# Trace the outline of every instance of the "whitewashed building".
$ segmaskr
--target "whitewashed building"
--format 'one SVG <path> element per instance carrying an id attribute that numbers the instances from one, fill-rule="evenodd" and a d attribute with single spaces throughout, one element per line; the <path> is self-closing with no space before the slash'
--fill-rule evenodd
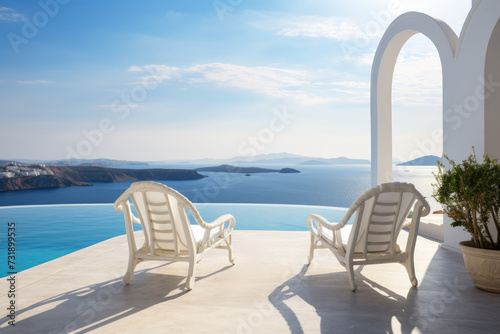
<path id="1" fill-rule="evenodd" d="M 372 67 L 371 88 L 371 98 L 372 184 L 392 181 L 392 82 L 394 70 L 400 51 L 411 36 L 420 33 L 424 35 L 435 45 L 440 57 L 442 69 L 443 93 L 443 153 L 456 161 L 461 161 L 471 154 L 473 145 L 478 158 L 485 154 L 500 159 L 500 0 L 473 0 L 471 8 L 459 36 L 445 22 L 425 14 L 417 12 L 406 13 L 395 19 L 385 32 L 376 52 Z M 458 249 L 458 243 L 469 238 L 467 234 L 459 229 L 451 229 L 449 217 L 444 218 L 444 246 Z"/>

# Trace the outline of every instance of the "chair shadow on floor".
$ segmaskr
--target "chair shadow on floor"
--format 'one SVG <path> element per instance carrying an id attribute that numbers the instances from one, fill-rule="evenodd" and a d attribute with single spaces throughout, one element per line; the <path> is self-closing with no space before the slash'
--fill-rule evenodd
<path id="1" fill-rule="evenodd" d="M 299 273 L 275 289 L 269 296 L 269 300 L 287 322 L 291 334 L 296 334 L 308 332 L 302 326 L 298 316 L 299 312 L 295 312 L 294 305 L 298 310 L 304 310 L 303 306 L 304 302 L 313 307 L 321 319 L 321 333 L 357 333 L 370 332 L 370 323 L 375 321 L 377 329 L 383 328 L 385 333 L 410 333 L 414 327 L 410 318 L 419 291 L 408 283 L 408 291 L 406 298 L 371 280 L 362 274 L 362 266 L 357 267 L 354 272 L 358 283 L 358 292 L 352 292 L 347 279 L 347 273 L 344 271 L 325 274 L 306 276 L 308 265 L 304 265 Z M 393 328 L 395 322 L 400 328 Z"/>
<path id="2" fill-rule="evenodd" d="M 122 277 L 78 288 L 43 300 L 18 311 L 16 326 L 20 333 L 38 333 L 37 324 L 50 322 L 51 333 L 90 332 L 108 324 L 144 310 L 161 303 L 179 298 L 188 293 L 185 287 L 186 276 L 168 275 L 168 273 L 156 273 L 150 272 L 160 267 L 168 266 L 173 263 L 167 263 L 155 267 L 136 271 L 130 285 L 124 285 Z M 233 266 L 229 265 L 204 276 L 196 276 L 196 282 L 225 271 Z M 30 312 L 37 312 L 38 307 L 45 309 L 32 316 L 26 317 Z"/>
<path id="3" fill-rule="evenodd" d="M 417 288 L 412 287 L 402 267 L 396 269 L 399 273 L 393 275 L 388 271 L 375 279 L 373 269 L 368 266 L 364 275 L 362 265 L 355 269 L 355 278 L 359 288 L 356 292 L 352 292 L 349 285 L 346 271 L 341 267 L 334 267 L 336 271 L 325 274 L 306 275 L 309 268 L 306 264 L 301 268 L 300 272 L 276 288 L 269 296 L 269 300 L 279 312 L 288 325 L 291 333 L 297 334 L 306 332 L 300 318 L 304 313 L 304 304 L 308 304 L 319 316 L 321 333 L 410 333 L 414 330 L 418 333 L 487 333 L 498 332 L 498 307 L 500 303 L 497 294 L 485 292 L 475 287 L 463 263 L 462 254 L 439 247 L 434 253 L 424 272 L 420 271 L 422 277 Z M 390 270 L 386 265 L 379 265 L 380 270 Z M 396 283 L 396 279 L 402 279 L 404 284 Z M 387 266 L 400 266 L 394 263 Z"/>

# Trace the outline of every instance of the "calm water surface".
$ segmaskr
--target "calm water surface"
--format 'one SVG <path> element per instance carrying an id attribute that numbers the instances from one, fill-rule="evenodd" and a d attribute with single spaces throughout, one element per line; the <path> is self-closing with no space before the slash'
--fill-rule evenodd
<path id="1" fill-rule="evenodd" d="M 0 231 L 0 244 L 7 245 L 7 222 L 16 222 L 16 265 L 15 270 L 18 272 L 76 251 L 113 237 L 126 234 L 123 213 L 115 211 L 112 204 L 89 204 L 87 205 L 53 205 L 0 207 L 0 215 L 5 222 L 3 227 Z M 318 213 L 330 220 L 337 221 L 344 216 L 346 209 L 329 207 L 247 204 L 198 204 L 197 207 L 204 221 L 210 222 L 223 214 L 230 213 L 235 217 L 237 230 L 264 230 L 303 231 L 307 230 L 306 221 L 308 215 L 312 213 Z M 6 257 L 0 268 L 0 277 L 6 276 L 8 271 Z M 140 230 L 140 225 L 135 224 L 136 230 Z"/>
<path id="2" fill-rule="evenodd" d="M 297 204 L 331 206 L 344 207 L 349 206 L 358 195 L 370 186 L 370 166 L 354 166 L 292 166 L 303 173 L 297 174 L 263 173 L 245 176 L 245 174 L 229 173 L 201 172 L 206 178 L 198 180 L 172 181 L 159 181 L 179 191 L 192 201 L 198 203 L 257 203 L 280 204 Z M 41 189 L 0 193 L 0 206 L 47 204 L 106 203 L 113 203 L 123 191 L 129 187 L 132 182 L 119 182 L 115 183 L 95 183 L 90 187 L 73 187 L 50 189 Z M 148 168 L 196 168 L 197 166 L 148 165 Z M 276 165 L 277 169 L 284 167 Z M 261 167 L 274 168 L 268 166 Z"/>
<path id="3" fill-rule="evenodd" d="M 300 174 L 265 173 L 248 176 L 244 174 L 201 172 L 208 177 L 199 180 L 177 181 L 159 181 L 177 190 L 196 203 L 230 203 L 234 205 L 197 205 L 204 219 L 209 221 L 225 213 L 232 213 L 237 221 L 237 229 L 258 230 L 307 230 L 305 223 L 308 213 L 319 213 L 334 221 L 340 220 L 346 210 L 336 208 L 347 208 L 364 191 L 370 187 L 370 166 L 362 165 L 351 166 L 274 166 L 274 168 L 292 167 L 301 170 Z M 46 204 L 91 204 L 113 203 L 133 182 L 117 182 L 115 183 L 97 183 L 89 187 L 72 187 L 52 189 L 42 189 L 0 193 L 0 244 L 6 245 L 7 222 L 16 221 L 19 262 L 18 271 L 28 268 L 105 240 L 125 233 L 122 213 L 114 212 L 112 205 L 71 205 L 55 206 Z M 433 210 L 439 209 L 439 205 L 431 199 L 434 167 L 409 168 L 405 167 L 394 167 L 393 177 L 395 181 L 411 182 L 427 197 Z M 182 168 L 191 169 L 199 166 L 150 165 L 146 168 Z M 299 206 L 239 205 L 235 203 L 272 204 L 290 204 Z M 33 207 L 21 207 L 27 205 L 37 205 Z M 303 205 L 311 205 L 316 207 L 308 207 Z"/>

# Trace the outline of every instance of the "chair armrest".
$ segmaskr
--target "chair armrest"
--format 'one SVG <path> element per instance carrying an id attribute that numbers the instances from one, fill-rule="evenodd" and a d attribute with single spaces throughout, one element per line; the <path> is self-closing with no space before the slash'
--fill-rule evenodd
<path id="1" fill-rule="evenodd" d="M 201 226 L 207 229 L 211 229 L 224 225 L 225 222 L 229 221 L 228 229 L 233 229 L 235 225 L 235 221 L 234 217 L 230 214 L 226 214 L 224 215 L 219 217 L 210 223 L 208 223 L 204 222 L 206 226 Z"/>
<path id="2" fill-rule="evenodd" d="M 131 213 L 132 222 L 137 224 L 141 224 L 141 220 L 135 216 L 135 215 Z"/>
<path id="3" fill-rule="evenodd" d="M 314 228 L 314 222 L 319 223 L 317 225 L 319 229 L 325 228 L 331 230 L 338 230 L 344 227 L 346 224 L 345 222 L 333 223 L 330 222 L 325 218 L 317 214 L 312 214 L 308 216 L 307 220 L 307 224 L 309 228 L 309 229 Z"/>
<path id="4" fill-rule="evenodd" d="M 116 211 L 120 212 L 124 212 L 125 208 L 127 208 L 127 210 L 130 216 L 132 222 L 137 224 L 141 224 L 141 220 L 135 216 L 132 212 L 130 208 L 130 205 L 127 200 L 123 201 L 117 201 L 114 203 L 114 207 Z"/>
<path id="5" fill-rule="evenodd" d="M 230 214 L 226 214 L 219 217 L 210 223 L 207 223 L 203 221 L 198 224 L 205 229 L 204 235 L 202 241 L 202 245 L 211 245 L 211 241 L 210 236 L 212 229 L 219 227 L 219 237 L 224 238 L 231 233 L 235 225 L 235 218 Z M 229 221 L 228 227 L 224 230 L 224 224 Z"/>
<path id="6" fill-rule="evenodd" d="M 115 211 L 122 212 L 124 209 L 124 204 L 127 202 L 121 201 L 117 201 L 114 203 L 114 207 Z"/>
<path id="7" fill-rule="evenodd" d="M 307 219 L 307 223 L 308 227 L 312 234 L 316 235 L 317 238 L 321 238 L 323 234 L 323 228 L 325 228 L 333 231 L 333 239 L 334 245 L 342 245 L 342 239 L 341 234 L 339 230 L 347 224 L 345 219 L 338 223 L 331 223 L 323 217 L 317 214 L 310 214 Z M 316 221 L 316 227 L 314 226 Z"/>

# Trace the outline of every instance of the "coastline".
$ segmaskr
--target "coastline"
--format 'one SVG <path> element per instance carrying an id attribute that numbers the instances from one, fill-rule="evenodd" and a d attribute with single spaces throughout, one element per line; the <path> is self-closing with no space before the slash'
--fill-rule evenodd
<path id="1" fill-rule="evenodd" d="M 0 192 L 4 192 L 24 190 L 54 188 L 77 186 L 91 186 L 96 182 L 113 182 L 134 181 L 155 180 L 159 181 L 174 180 L 194 180 L 201 179 L 205 177 L 194 170 L 184 169 L 163 169 L 159 168 L 151 169 L 130 169 L 112 168 L 97 166 L 44 166 L 38 168 L 45 173 L 41 175 L 6 177 L 0 178 Z"/>

